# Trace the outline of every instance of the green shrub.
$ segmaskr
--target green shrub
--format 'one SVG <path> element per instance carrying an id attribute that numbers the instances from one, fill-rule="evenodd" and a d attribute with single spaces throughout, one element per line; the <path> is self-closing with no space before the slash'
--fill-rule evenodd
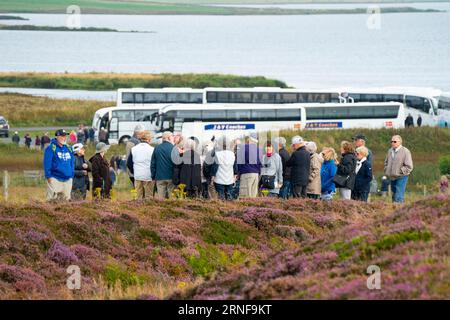
<path id="1" fill-rule="evenodd" d="M 107 265 L 103 273 L 103 277 L 106 282 L 108 286 L 112 287 L 116 285 L 116 284 L 120 284 L 123 289 L 124 289 L 130 286 L 137 285 L 142 285 L 145 281 L 145 277 L 139 275 L 125 267 L 113 263 Z"/>
<path id="2" fill-rule="evenodd" d="M 208 245 L 205 247 L 198 245 L 197 247 L 198 255 L 192 255 L 187 259 L 188 263 L 192 269 L 194 275 L 199 276 L 207 276 L 211 274 L 216 271 L 223 271 L 226 267 L 235 265 L 243 263 L 245 259 L 245 254 L 237 250 L 234 250 L 230 257 L 223 251 L 216 247 L 212 245 Z"/>
<path id="3" fill-rule="evenodd" d="M 204 224 L 201 232 L 203 240 L 208 243 L 215 244 L 229 244 L 233 245 L 238 244 L 245 246 L 248 238 L 248 234 L 246 232 L 243 228 L 239 228 L 235 225 L 225 220 L 211 220 Z"/>
<path id="4" fill-rule="evenodd" d="M 441 174 L 445 175 L 449 175 L 450 173 L 450 155 L 445 155 L 447 156 L 442 156 L 439 161 L 439 166 L 441 173 Z"/>

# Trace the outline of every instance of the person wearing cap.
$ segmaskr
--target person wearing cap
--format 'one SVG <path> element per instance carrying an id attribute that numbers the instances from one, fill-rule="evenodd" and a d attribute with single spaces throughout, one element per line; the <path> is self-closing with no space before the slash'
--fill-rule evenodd
<path id="1" fill-rule="evenodd" d="M 12 142 L 16 144 L 18 146 L 20 142 L 20 137 L 18 131 L 15 131 L 13 136 L 12 137 Z"/>
<path id="2" fill-rule="evenodd" d="M 127 167 L 134 177 L 134 182 L 135 188 L 137 192 L 137 199 L 142 200 L 146 199 L 153 195 L 154 186 L 154 182 L 151 177 L 151 159 L 155 148 L 150 145 L 151 139 L 151 135 L 149 131 L 144 131 L 140 136 L 140 143 L 139 143 L 131 149 L 130 154 L 127 160 Z"/>
<path id="3" fill-rule="evenodd" d="M 90 183 L 88 174 L 91 170 L 89 163 L 84 159 L 85 152 L 85 148 L 82 143 L 78 143 L 74 145 L 73 144 L 72 148 L 74 155 L 74 175 L 71 195 L 72 199 L 77 200 L 85 200 L 87 191 L 91 188 L 89 188 Z"/>
<path id="4" fill-rule="evenodd" d="M 291 168 L 291 175 L 290 180 L 292 184 L 293 188 L 293 198 L 307 198 L 307 186 L 309 181 L 310 171 L 310 152 L 307 151 L 305 147 L 305 142 L 302 137 L 298 136 L 294 136 L 292 139 L 292 147 L 294 151 L 291 156 L 287 162 L 287 166 Z"/>
<path id="5" fill-rule="evenodd" d="M 133 136 L 129 139 L 128 140 L 126 144 L 126 158 L 128 159 L 130 155 L 131 151 L 132 148 L 140 143 L 139 136 L 146 130 L 143 126 L 139 124 L 134 129 Z M 128 168 L 127 170 L 130 180 L 134 187 L 135 183 L 133 182 L 135 182 L 133 174 Z"/>
<path id="6" fill-rule="evenodd" d="M 70 200 L 71 197 L 72 183 L 74 175 L 74 158 L 72 149 L 67 144 L 67 134 L 65 130 L 61 129 L 56 131 L 55 138 L 51 140 L 49 146 L 45 149 L 43 162 L 45 178 L 47 179 L 48 188 L 47 189 L 47 201 L 55 200 L 62 196 L 63 199 Z"/>
<path id="7" fill-rule="evenodd" d="M 262 157 L 262 150 L 257 146 L 258 141 L 256 132 L 251 132 L 245 136 L 245 144 L 237 149 L 237 162 L 238 174 L 240 178 L 239 197 L 240 198 L 258 197 L 259 176 L 261 172 L 262 165 L 261 161 Z"/>
<path id="8" fill-rule="evenodd" d="M 99 142 L 96 146 L 96 154 L 89 159 L 92 166 L 92 170 L 93 184 L 92 188 L 93 198 L 110 198 L 110 194 L 112 187 L 112 183 L 110 173 L 110 166 L 105 156 L 106 153 L 110 146 L 103 142 Z"/>
<path id="9" fill-rule="evenodd" d="M 384 170 L 385 175 L 390 179 L 391 183 L 392 200 L 396 203 L 403 203 L 409 175 L 410 175 L 413 169 L 413 162 L 410 150 L 402 145 L 402 137 L 398 135 L 394 135 L 391 139 L 391 148 L 389 149 L 385 159 Z"/>
<path id="10" fill-rule="evenodd" d="M 156 182 L 157 196 L 162 199 L 171 197 L 174 186 L 172 182 L 173 175 L 174 169 L 174 164 L 172 160 L 172 153 L 174 149 L 173 138 L 173 134 L 169 131 L 165 131 L 162 135 L 162 143 L 156 146 L 153 152 L 151 162 L 151 179 Z"/>
<path id="11" fill-rule="evenodd" d="M 373 165 L 373 155 L 372 151 L 368 148 L 367 148 L 366 144 L 367 139 L 365 135 L 363 134 L 358 134 L 353 137 L 355 148 L 355 149 L 361 147 L 366 147 L 367 149 L 368 151 L 367 159 L 365 160 L 370 166 L 371 168 Z"/>

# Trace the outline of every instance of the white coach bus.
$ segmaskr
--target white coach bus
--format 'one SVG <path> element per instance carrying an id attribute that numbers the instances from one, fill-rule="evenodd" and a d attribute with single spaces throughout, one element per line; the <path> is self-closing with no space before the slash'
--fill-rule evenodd
<path id="1" fill-rule="evenodd" d="M 152 126 L 157 134 L 167 130 L 188 137 L 193 136 L 203 141 L 225 134 L 231 138 L 240 137 L 248 131 L 265 132 L 279 130 L 286 130 L 293 129 L 297 130 L 347 128 L 403 128 L 405 116 L 403 103 L 388 102 L 386 103 L 347 103 L 325 104 L 217 104 L 212 108 L 206 105 L 167 105 L 161 109 L 152 121 Z"/>
<path id="2" fill-rule="evenodd" d="M 406 88 L 388 87 L 386 88 L 369 88 L 365 89 L 347 88 L 340 90 L 340 95 L 348 102 L 389 102 L 391 101 L 404 103 L 405 109 L 405 115 L 411 114 L 414 120 L 414 124 L 416 124 L 419 114 L 422 118 L 422 125 L 436 126 L 438 121 L 438 100 L 441 93 L 441 90 L 430 88 Z"/>

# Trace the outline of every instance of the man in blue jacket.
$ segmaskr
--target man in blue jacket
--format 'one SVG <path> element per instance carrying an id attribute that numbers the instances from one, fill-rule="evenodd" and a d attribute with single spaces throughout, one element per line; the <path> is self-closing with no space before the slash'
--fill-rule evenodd
<path id="1" fill-rule="evenodd" d="M 156 146 L 154 150 L 152 155 L 150 168 L 151 170 L 151 179 L 156 182 L 157 194 L 159 198 L 167 198 L 171 197 L 172 192 L 175 186 L 172 182 L 174 166 L 172 159 L 172 153 L 174 148 L 173 139 L 173 133 L 167 131 L 162 134 L 162 143 Z"/>
<path id="2" fill-rule="evenodd" d="M 47 201 L 55 200 L 61 197 L 66 200 L 71 200 L 72 180 L 74 176 L 74 156 L 72 150 L 67 144 L 67 134 L 65 130 L 60 129 L 55 132 L 56 137 L 52 140 L 49 146 L 45 149 L 44 156 L 44 170 L 48 185 L 47 192 Z"/>

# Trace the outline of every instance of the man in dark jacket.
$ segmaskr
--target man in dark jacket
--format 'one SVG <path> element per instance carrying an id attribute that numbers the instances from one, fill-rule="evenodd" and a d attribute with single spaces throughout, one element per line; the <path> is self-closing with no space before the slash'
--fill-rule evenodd
<path id="1" fill-rule="evenodd" d="M 405 120 L 405 127 L 414 127 L 414 120 L 411 114 L 409 113 Z"/>
<path id="2" fill-rule="evenodd" d="M 77 200 L 85 200 L 87 191 L 90 187 L 88 172 L 92 171 L 89 164 L 84 158 L 85 152 L 84 144 L 78 143 L 73 145 L 72 149 L 74 153 L 75 158 L 74 169 L 74 176 L 72 186 L 72 199 Z"/>
<path id="3" fill-rule="evenodd" d="M 151 164 L 151 177 L 153 181 L 156 181 L 157 194 L 159 198 L 167 198 L 171 197 L 174 186 L 172 180 L 174 173 L 174 164 L 172 160 L 172 153 L 174 149 L 173 140 L 173 133 L 167 131 L 162 134 L 162 143 L 156 146 L 152 155 Z"/>
<path id="4" fill-rule="evenodd" d="M 289 160 L 290 156 L 289 152 L 286 149 L 286 140 L 284 137 L 280 137 L 275 139 L 275 146 L 278 146 L 278 152 L 281 158 L 282 163 L 283 177 L 283 184 L 280 190 L 279 194 L 279 198 L 287 199 L 292 195 L 291 188 L 292 190 L 290 179 L 290 174 L 291 170 L 290 169 L 287 165 L 287 161 Z"/>
<path id="5" fill-rule="evenodd" d="M 422 118 L 420 114 L 417 119 L 417 126 L 420 127 L 421 127 L 422 123 Z"/>
<path id="6" fill-rule="evenodd" d="M 307 195 L 306 189 L 309 181 L 310 169 L 310 153 L 306 150 L 305 145 L 305 141 L 299 136 L 294 136 L 292 139 L 292 144 L 294 151 L 289 159 L 286 164 L 291 170 L 290 177 L 290 181 L 293 186 L 293 197 L 297 198 L 301 197 L 306 199 Z"/>

